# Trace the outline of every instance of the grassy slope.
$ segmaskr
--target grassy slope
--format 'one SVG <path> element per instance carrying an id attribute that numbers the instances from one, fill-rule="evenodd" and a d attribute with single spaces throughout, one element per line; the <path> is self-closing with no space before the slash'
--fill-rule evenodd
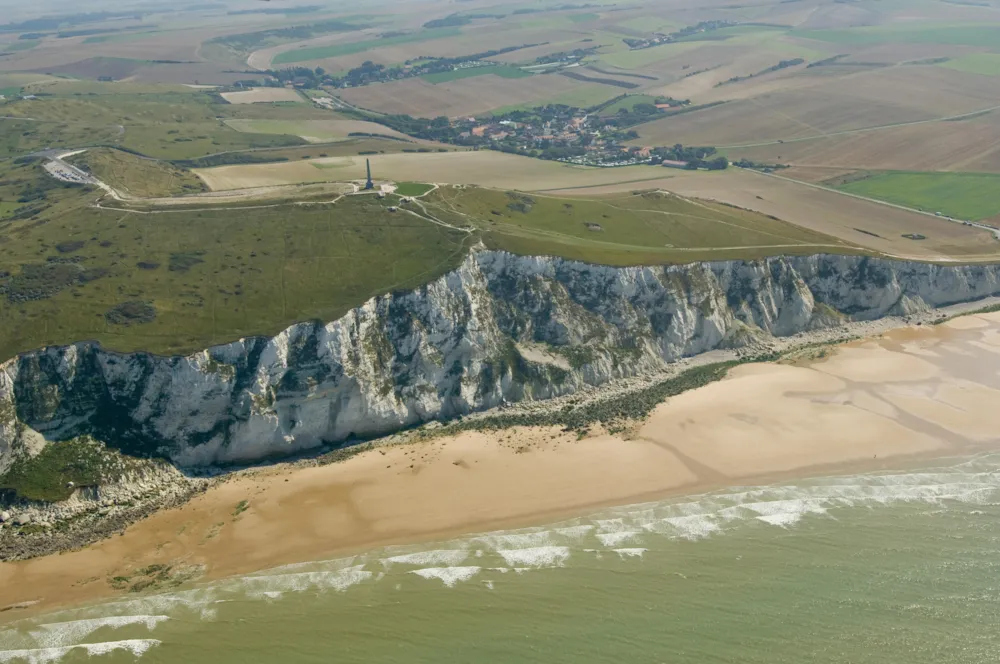
<path id="1" fill-rule="evenodd" d="M 979 221 L 1000 214 L 1000 175 L 980 173 L 943 173 L 892 172 L 879 174 L 838 186 L 843 191 L 920 209 L 931 212 L 938 212 L 963 220 Z"/>
<path id="2" fill-rule="evenodd" d="M 119 351 L 142 349 L 160 353 L 187 352 L 250 335 L 275 333 L 293 322 L 310 319 L 333 320 L 371 296 L 395 289 L 414 287 L 450 270 L 461 260 L 471 241 L 468 235 L 383 209 L 389 202 L 367 197 L 350 199 L 335 205 L 288 205 L 268 208 L 140 214 L 87 207 L 97 193 L 51 185 L 38 166 L 8 167 L 1 174 L 0 201 L 31 187 L 52 186 L 42 204 L 50 206 L 34 218 L 0 223 L 0 264 L 23 286 L 26 265 L 36 273 L 31 284 L 65 286 L 48 298 L 16 303 L 0 294 L 0 359 L 44 345 L 95 339 Z M 109 324 L 104 315 L 115 306 L 129 301 L 152 302 L 158 314 L 153 322 L 128 326 Z M 49 258 L 80 261 L 75 264 L 48 263 Z M 65 277 L 86 274 L 89 281 Z"/>
<path id="3" fill-rule="evenodd" d="M 184 159 L 223 151 L 305 144 L 304 140 L 296 136 L 252 134 L 236 131 L 223 122 L 229 118 L 291 120 L 336 118 L 333 114 L 307 106 L 243 105 L 239 106 L 222 103 L 209 92 L 170 86 L 123 86 L 118 84 L 66 83 L 39 86 L 38 92 L 51 96 L 0 104 L 0 115 L 15 119 L 0 119 L 0 157 L 21 155 L 50 146 L 69 148 L 108 145 L 136 151 L 148 156 L 165 159 Z"/>
<path id="4" fill-rule="evenodd" d="M 83 153 L 70 158 L 72 162 L 85 168 L 101 180 L 119 190 L 137 197 L 165 197 L 203 192 L 206 188 L 201 180 L 191 172 L 177 168 L 168 163 L 141 158 L 132 154 L 110 149 L 101 148 Z"/>
<path id="5" fill-rule="evenodd" d="M 484 240 L 489 246 L 522 254 L 556 255 L 578 260 L 613 265 L 657 264 L 758 257 L 776 254 L 805 254 L 826 251 L 851 252 L 855 249 L 832 238 L 757 214 L 712 203 L 695 202 L 668 194 L 649 193 L 600 199 L 568 199 L 530 195 L 527 206 L 518 205 L 526 201 L 503 191 L 445 188 L 431 193 L 424 199 L 442 218 L 456 223 L 470 218 L 484 230 Z"/>
<path id="6" fill-rule="evenodd" d="M 246 336 L 274 333 L 302 319 L 332 320 L 376 294 L 418 286 L 455 267 L 475 241 L 519 253 L 552 255 L 612 265 L 648 264 L 854 249 L 823 236 L 754 213 L 657 194 L 574 200 L 512 194 L 499 191 L 449 187 L 430 193 L 422 200 L 434 217 L 457 226 L 475 226 L 478 232 L 467 234 L 386 209 L 396 198 L 351 197 L 338 203 L 139 213 L 89 207 L 98 194 L 90 190 L 64 187 L 45 176 L 38 164 L 15 166 L 0 161 L 0 201 L 13 201 L 28 191 L 43 192 L 36 215 L 0 222 L 0 263 L 13 274 L 0 282 L 18 294 L 45 289 L 45 297 L 24 301 L 0 296 L 0 359 L 40 346 L 94 339 L 117 351 L 188 352 Z M 151 303 L 157 312 L 153 322 L 128 325 L 108 321 L 107 312 L 128 302 Z M 403 194 L 420 194 L 426 187 L 406 182 Z M 600 224 L 600 230 L 588 230 L 587 222 Z"/>
<path id="7" fill-rule="evenodd" d="M 401 196 L 421 196 L 433 189 L 433 185 L 413 182 L 403 182 L 398 184 L 396 193 Z"/>

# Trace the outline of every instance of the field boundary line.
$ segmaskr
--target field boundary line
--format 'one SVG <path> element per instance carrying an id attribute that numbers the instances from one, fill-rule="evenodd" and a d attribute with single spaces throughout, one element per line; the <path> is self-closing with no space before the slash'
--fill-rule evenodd
<path id="1" fill-rule="evenodd" d="M 967 220 L 961 220 L 936 214 L 890 202 L 844 191 L 818 184 L 805 182 L 771 173 L 766 173 L 752 169 L 740 169 L 746 172 L 750 172 L 807 187 L 833 193 L 852 198 L 925 216 L 940 221 L 974 227 L 991 232 L 996 240 L 1000 240 L 1000 229 L 978 222 Z"/>
<path id="2" fill-rule="evenodd" d="M 832 132 L 814 136 L 786 139 L 779 139 L 765 142 L 746 144 L 738 144 L 717 146 L 718 149 L 734 149 L 760 147 L 810 141 L 894 128 L 960 120 L 981 115 L 985 115 L 1000 110 L 1000 105 L 957 115 L 900 123 L 896 123 Z"/>

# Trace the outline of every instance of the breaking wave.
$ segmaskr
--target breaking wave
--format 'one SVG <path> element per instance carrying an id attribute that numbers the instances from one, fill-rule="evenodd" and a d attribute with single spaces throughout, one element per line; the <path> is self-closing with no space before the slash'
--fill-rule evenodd
<path id="1" fill-rule="evenodd" d="M 346 558 L 289 565 L 182 591 L 124 599 L 11 625 L 0 633 L 0 664 L 23 660 L 31 664 L 55 662 L 78 648 L 93 656 L 125 650 L 138 657 L 160 641 L 140 638 L 92 643 L 82 643 L 103 628 L 155 631 L 171 618 L 183 616 L 212 621 L 227 602 L 260 600 L 275 601 L 290 593 L 344 592 L 363 584 L 423 584 L 434 580 L 437 587 L 454 589 L 478 577 L 482 582 L 467 587 L 489 590 L 545 570 L 571 566 L 576 556 L 582 564 L 637 566 L 646 564 L 647 555 L 674 542 L 696 542 L 745 528 L 796 528 L 809 519 L 839 518 L 845 510 L 909 504 L 928 505 L 944 512 L 957 506 L 1000 507 L 1000 454 L 982 456 L 946 467 L 917 472 L 875 473 L 823 478 L 772 486 L 744 487 L 652 503 L 608 509 L 589 517 L 569 520 L 549 526 L 479 534 L 423 547 L 394 547 Z"/>
<path id="2" fill-rule="evenodd" d="M 89 656 L 107 655 L 119 651 L 127 651 L 136 657 L 140 657 L 151 648 L 162 642 L 151 639 L 134 639 L 127 640 L 35 649 L 15 650 L 6 650 L 0 651 L 0 663 L 15 662 L 25 662 L 29 664 L 51 664 L 59 661 L 68 654 L 74 651 L 84 651 Z"/>

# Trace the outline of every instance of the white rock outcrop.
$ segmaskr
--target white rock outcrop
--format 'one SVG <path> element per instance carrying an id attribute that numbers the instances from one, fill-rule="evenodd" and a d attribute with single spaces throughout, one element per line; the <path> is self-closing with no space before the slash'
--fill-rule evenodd
<path id="1" fill-rule="evenodd" d="M 335 322 L 295 324 L 273 338 L 247 338 L 185 357 L 113 353 L 91 343 L 37 350 L 0 364 L 0 474 L 18 454 L 33 454 L 41 442 L 90 435 L 130 454 L 166 456 L 181 466 L 204 466 L 285 455 L 352 438 L 379 435 L 420 423 L 491 408 L 501 403 L 571 394 L 582 387 L 661 368 L 677 359 L 762 336 L 783 336 L 836 324 L 845 319 L 872 319 L 1000 294 L 1000 265 L 945 266 L 852 256 L 823 255 L 668 266 L 615 268 L 546 257 L 525 257 L 480 250 L 470 255 L 458 269 L 416 290 L 375 297 Z"/>

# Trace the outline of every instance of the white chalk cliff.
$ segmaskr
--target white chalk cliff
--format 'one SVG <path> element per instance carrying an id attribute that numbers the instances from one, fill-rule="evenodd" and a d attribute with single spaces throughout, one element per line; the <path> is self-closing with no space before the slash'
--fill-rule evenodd
<path id="1" fill-rule="evenodd" d="M 90 342 L 24 353 L 0 366 L 0 474 L 21 454 L 32 454 L 46 442 L 89 435 L 129 454 L 166 456 L 181 466 L 201 466 L 287 455 L 339 441 L 388 433 L 408 426 L 496 407 L 506 400 L 545 399 L 661 367 L 677 359 L 725 346 L 737 346 L 756 336 L 784 336 L 853 319 L 871 319 L 1000 294 L 1000 265 L 944 266 L 852 256 L 777 257 L 758 261 L 733 261 L 671 266 L 615 268 L 546 257 L 526 257 L 480 250 L 471 254 L 458 269 L 417 290 L 376 297 L 332 323 L 298 323 L 272 338 L 248 338 L 184 357 L 114 353 Z"/>

